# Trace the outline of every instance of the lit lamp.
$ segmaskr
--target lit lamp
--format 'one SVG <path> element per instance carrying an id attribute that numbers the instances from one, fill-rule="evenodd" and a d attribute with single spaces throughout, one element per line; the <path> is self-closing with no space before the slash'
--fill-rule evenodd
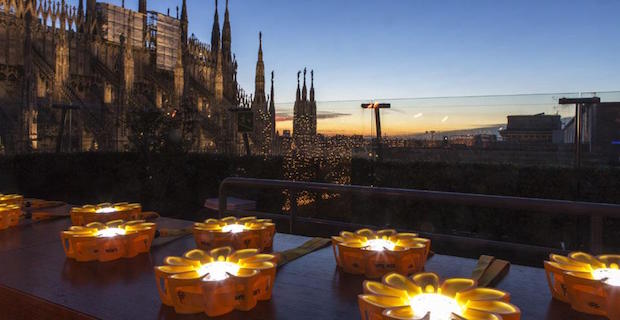
<path id="1" fill-rule="evenodd" d="M 368 229 L 363 229 L 355 232 L 341 232 L 339 236 L 332 237 L 332 245 L 337 263 L 345 272 L 355 274 L 364 274 L 369 278 L 378 278 L 390 272 L 397 272 L 403 274 L 412 274 L 423 270 L 429 253 L 431 244 L 429 239 L 421 238 L 415 233 L 398 233 L 394 230 L 382 230 L 375 232 Z"/>
<path id="2" fill-rule="evenodd" d="M 409 278 L 397 273 L 391 273 L 384 276 L 382 282 L 364 281 L 363 286 L 364 294 L 357 296 L 362 319 L 437 320 L 477 320 L 481 319 L 498 320 L 520 320 L 520 309 L 510 303 L 510 294 L 499 290 L 486 288 L 477 288 L 477 282 L 471 279 L 457 278 L 448 279 L 441 283 L 438 276 L 433 273 L 419 273 Z"/>
<path id="3" fill-rule="evenodd" d="M 553 297 L 561 301 L 571 304 L 572 308 L 580 312 L 608 317 L 610 319 L 620 319 L 620 255 L 602 255 L 597 257 L 581 252 L 574 252 L 566 256 L 551 254 L 549 261 L 545 261 L 544 265 L 549 286 Z"/>
<path id="4" fill-rule="evenodd" d="M 235 251 L 230 247 L 222 247 L 207 251 L 196 249 L 189 251 L 182 257 L 166 257 L 164 266 L 155 267 L 155 273 L 159 294 L 163 304 L 174 307 L 176 312 L 182 314 L 192 314 L 204 312 L 210 317 L 222 315 L 235 310 L 248 311 L 255 307 L 258 301 L 270 300 L 276 273 L 276 259 L 274 255 L 259 253 L 258 249 L 247 249 Z"/>
<path id="5" fill-rule="evenodd" d="M 128 222 L 119 220 L 106 223 L 95 222 L 82 226 L 73 226 L 67 231 L 61 232 L 61 238 L 66 256 L 81 262 L 92 261 L 100 261 L 102 262 L 134 257 L 139 254 L 149 252 L 156 230 L 156 225 L 142 220 L 136 220 Z"/>
<path id="6" fill-rule="evenodd" d="M 19 223 L 19 219 L 21 214 L 21 206 L 13 204 L 0 204 L 0 230 L 2 230 L 15 226 Z"/>
<path id="7" fill-rule="evenodd" d="M 96 205 L 85 205 L 81 207 L 75 207 L 71 209 L 71 218 L 73 226 L 82 226 L 94 222 L 99 222 L 104 223 L 116 220 L 126 220 L 124 221 L 139 220 L 142 209 L 141 205 L 136 203 L 131 204 L 126 202 L 113 204 L 109 203 L 104 203 Z"/>
<path id="8" fill-rule="evenodd" d="M 234 217 L 228 217 L 221 219 L 209 219 L 202 223 L 195 223 L 193 230 L 194 238 L 198 248 L 205 250 L 226 246 L 230 246 L 237 250 L 250 248 L 259 249 L 260 252 L 267 252 L 271 250 L 273 245 L 273 240 L 276 230 L 275 225 L 270 219 L 256 219 L 256 217 L 246 217 L 238 219 Z"/>
<path id="9" fill-rule="evenodd" d="M 13 205 L 17 206 L 21 208 L 23 204 L 23 196 L 14 194 L 6 195 L 0 194 L 0 205 L 4 204 L 7 205 Z"/>

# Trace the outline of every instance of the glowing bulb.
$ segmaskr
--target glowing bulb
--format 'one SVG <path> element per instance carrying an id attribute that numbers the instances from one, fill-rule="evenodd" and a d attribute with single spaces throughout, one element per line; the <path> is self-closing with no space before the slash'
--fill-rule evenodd
<path id="1" fill-rule="evenodd" d="M 416 316 L 424 316 L 430 312 L 430 316 L 429 320 L 451 320 L 453 314 L 460 315 L 462 310 L 456 300 L 452 298 L 438 294 L 419 294 L 410 299 L 409 303 Z"/>
<path id="2" fill-rule="evenodd" d="M 116 210 L 112 207 L 102 207 L 104 208 L 100 208 L 95 211 L 97 213 L 103 213 L 103 214 L 115 212 Z"/>
<path id="3" fill-rule="evenodd" d="M 106 237 L 114 237 L 119 235 L 123 235 L 125 234 L 125 230 L 120 228 L 107 228 L 105 229 L 100 230 L 97 232 L 97 236 Z"/>
<path id="4" fill-rule="evenodd" d="M 223 232 L 227 232 L 238 233 L 243 231 L 246 229 L 244 225 L 236 224 L 230 224 L 232 225 L 227 225 L 221 228 Z"/>
<path id="5" fill-rule="evenodd" d="M 614 286 L 620 286 L 620 270 L 618 269 L 606 268 L 601 268 L 603 269 L 598 269 L 593 271 L 592 273 L 592 277 L 597 280 L 599 280 L 609 285 Z"/>
<path id="6" fill-rule="evenodd" d="M 391 241 L 383 239 L 373 239 L 366 241 L 366 245 L 370 250 L 375 251 L 383 251 L 384 249 L 393 250 L 395 246 L 395 244 Z"/>
<path id="7" fill-rule="evenodd" d="M 202 265 L 197 271 L 201 276 L 206 275 L 203 280 L 210 281 L 220 281 L 228 278 L 228 274 L 237 274 L 239 267 L 238 265 L 230 262 L 216 261 L 218 262 L 213 262 Z"/>

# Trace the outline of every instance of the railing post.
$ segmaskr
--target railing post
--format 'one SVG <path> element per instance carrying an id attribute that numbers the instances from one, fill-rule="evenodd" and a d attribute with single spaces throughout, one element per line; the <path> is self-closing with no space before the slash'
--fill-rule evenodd
<path id="1" fill-rule="evenodd" d="M 219 190 L 219 203 L 218 218 L 222 218 L 227 209 L 227 204 L 226 185 L 226 181 L 224 180 L 221 184 Z"/>
<path id="2" fill-rule="evenodd" d="M 603 220 L 602 216 L 593 213 L 590 217 L 590 249 L 592 254 L 602 254 L 602 232 L 603 234 L 602 226 Z"/>
<path id="3" fill-rule="evenodd" d="M 297 205 L 297 190 L 295 189 L 290 189 L 291 196 L 290 201 L 290 206 L 291 206 L 290 210 L 289 231 L 292 234 L 294 234 L 295 225 L 297 213 L 298 206 Z"/>

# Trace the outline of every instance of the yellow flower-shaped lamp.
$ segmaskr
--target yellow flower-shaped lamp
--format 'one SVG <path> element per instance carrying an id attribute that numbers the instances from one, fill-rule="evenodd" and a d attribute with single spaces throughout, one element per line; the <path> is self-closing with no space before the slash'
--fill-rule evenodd
<path id="1" fill-rule="evenodd" d="M 520 320 L 520 309 L 510 303 L 510 294 L 499 290 L 486 288 L 477 288 L 476 280 L 461 278 L 446 279 L 442 284 L 435 273 L 420 273 L 411 277 L 407 277 L 397 273 L 391 273 L 384 276 L 381 282 L 371 281 L 365 281 L 363 285 L 364 293 L 358 296 L 359 307 L 363 320 L 381 320 L 385 319 L 416 320 Z"/>
<path id="2" fill-rule="evenodd" d="M 123 202 L 114 204 L 108 203 L 103 203 L 96 205 L 85 205 L 81 207 L 75 207 L 71 209 L 71 218 L 73 226 L 83 226 L 93 222 L 99 222 L 104 223 L 116 220 L 126 220 L 124 221 L 139 220 L 142 209 L 141 205 L 136 203 L 131 203 Z"/>
<path id="3" fill-rule="evenodd" d="M 261 254 L 258 249 L 246 249 L 235 251 L 230 247 L 222 247 L 207 251 L 195 249 L 185 253 L 183 257 L 166 257 L 164 266 L 155 267 L 155 272 L 159 294 L 163 304 L 174 307 L 175 311 L 180 314 L 194 314 L 204 312 L 210 317 L 222 315 L 235 310 L 247 311 L 253 309 L 259 301 L 263 301 L 271 299 L 272 290 L 276 274 L 276 256 L 269 254 Z"/>
<path id="4" fill-rule="evenodd" d="M 13 205 L 17 206 L 21 208 L 23 204 L 23 196 L 15 194 L 3 195 L 5 194 L 0 194 L 0 205 L 4 204 L 5 205 Z"/>
<path id="5" fill-rule="evenodd" d="M 582 252 L 574 252 L 566 256 L 551 254 L 549 261 L 545 261 L 544 265 L 549 286 L 553 297 L 561 301 L 571 304 L 572 308 L 580 312 L 608 317 L 610 319 L 620 319 L 620 255 L 601 255 L 596 257 Z"/>
<path id="6" fill-rule="evenodd" d="M 398 233 L 394 230 L 382 230 L 375 232 L 368 229 L 363 229 L 355 232 L 341 232 L 339 236 L 332 237 L 332 245 L 337 263 L 345 272 L 355 274 L 363 274 L 369 278 L 378 278 L 390 272 L 397 272 L 403 274 L 410 274 L 423 271 L 430 249 L 431 244 L 429 239 L 421 238 L 416 234 L 410 233 Z"/>
<path id="7" fill-rule="evenodd" d="M 0 204 L 0 230 L 3 230 L 15 226 L 19 223 L 21 212 L 21 206 L 13 204 Z"/>
<path id="8" fill-rule="evenodd" d="M 221 219 L 209 219 L 201 223 L 196 223 L 193 229 L 193 233 L 196 244 L 199 249 L 206 250 L 227 246 L 230 246 L 237 250 L 252 248 L 258 249 L 262 252 L 270 252 L 273 246 L 273 240 L 276 230 L 275 225 L 270 219 L 258 219 L 255 217 L 246 217 L 238 219 L 234 217 L 228 217 Z"/>
<path id="9" fill-rule="evenodd" d="M 120 220 L 115 220 L 105 224 L 98 222 L 94 222 L 84 226 L 73 226 L 67 231 L 61 232 L 61 238 L 66 256 L 81 262 L 92 261 L 100 261 L 102 262 L 134 257 L 139 254 L 149 252 L 156 230 L 156 224 L 138 220 L 127 222 Z"/>

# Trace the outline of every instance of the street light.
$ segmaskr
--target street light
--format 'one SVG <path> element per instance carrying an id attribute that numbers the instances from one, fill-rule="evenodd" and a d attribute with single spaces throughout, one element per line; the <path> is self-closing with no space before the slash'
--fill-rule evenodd
<path id="1" fill-rule="evenodd" d="M 582 129 L 582 119 L 581 115 L 583 106 L 588 105 L 597 104 L 601 102 L 600 97 L 594 97 L 590 98 L 563 98 L 559 99 L 559 105 L 576 105 L 576 109 L 574 121 L 575 127 L 575 164 L 578 169 L 581 164 L 581 151 Z"/>
<path id="2" fill-rule="evenodd" d="M 380 159 L 382 155 L 381 148 L 381 128 L 380 113 L 380 109 L 386 108 L 387 109 L 391 108 L 391 104 L 387 103 L 367 103 L 365 104 L 361 104 L 361 108 L 364 109 L 374 109 L 375 119 L 376 123 L 377 145 L 377 154 Z"/>

